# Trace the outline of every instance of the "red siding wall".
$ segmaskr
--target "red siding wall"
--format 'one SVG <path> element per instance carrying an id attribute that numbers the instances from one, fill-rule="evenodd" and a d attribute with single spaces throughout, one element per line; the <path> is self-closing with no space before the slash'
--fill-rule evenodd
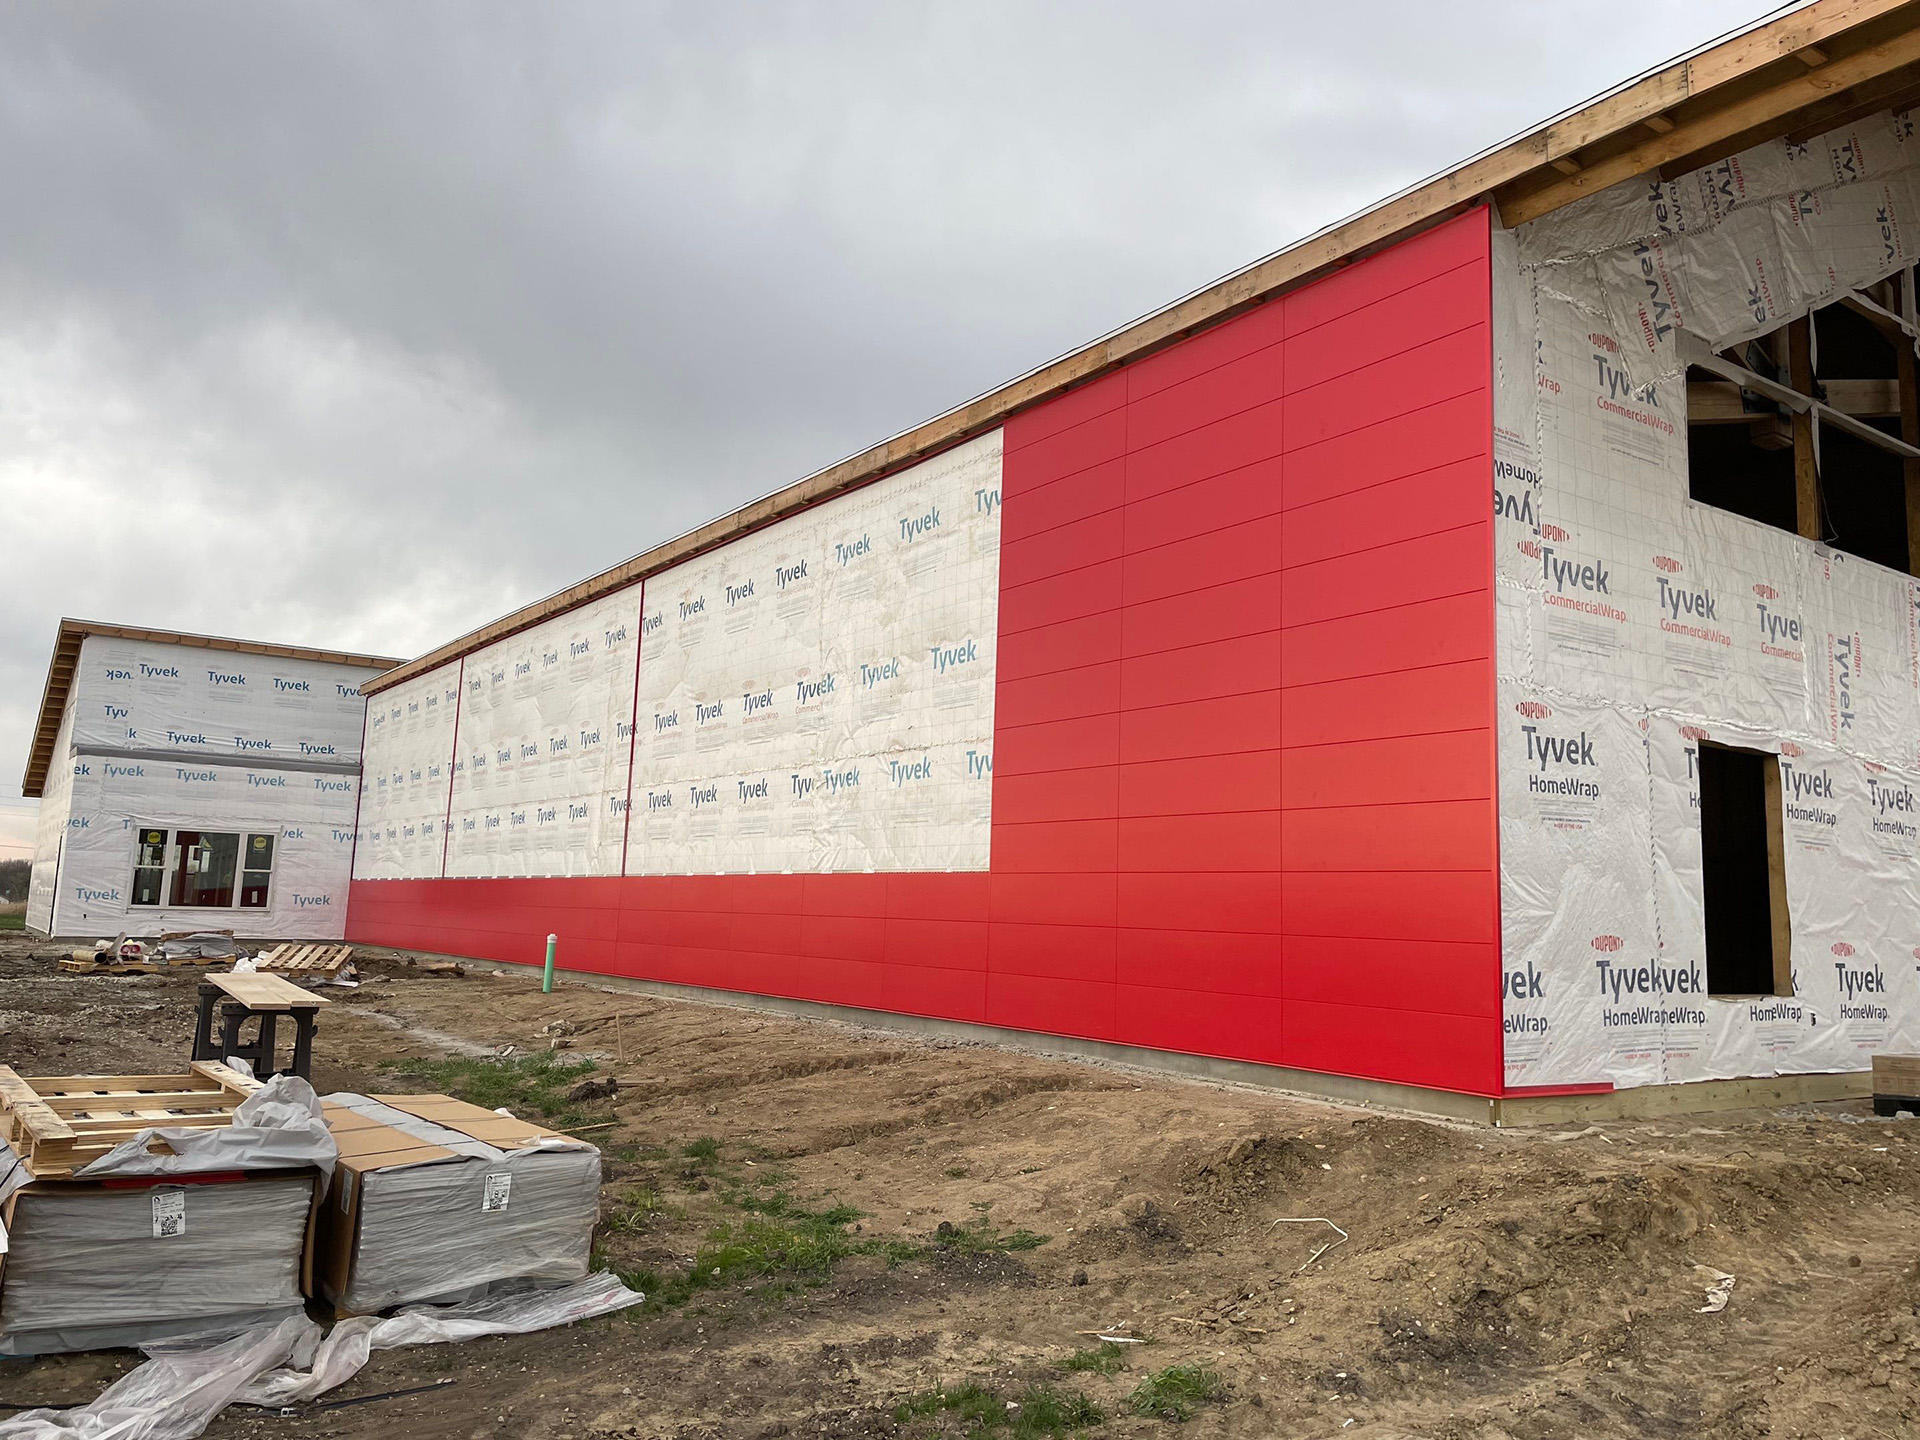
<path id="1" fill-rule="evenodd" d="M 535 961 L 551 928 L 570 967 L 966 1020 L 1485 1093 L 1499 1091 L 1501 1046 L 1491 533 L 1491 322 L 1487 216 L 1480 210 L 1009 421 L 1006 436 L 991 873 L 954 875 L 685 877 L 588 880 L 356 882 L 349 907 L 350 938 L 504 960 Z"/>

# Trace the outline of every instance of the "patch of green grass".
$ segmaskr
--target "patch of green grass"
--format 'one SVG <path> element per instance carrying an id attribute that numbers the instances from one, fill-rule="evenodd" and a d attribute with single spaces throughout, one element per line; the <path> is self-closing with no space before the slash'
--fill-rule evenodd
<path id="1" fill-rule="evenodd" d="M 681 1155 L 687 1159 L 705 1162 L 712 1162 L 718 1160 L 720 1149 L 720 1142 L 712 1136 L 703 1136 L 682 1147 Z"/>
<path id="2" fill-rule="evenodd" d="M 1113 1375 L 1125 1368 L 1124 1347 L 1106 1341 L 1097 1348 L 1078 1351 L 1062 1363 L 1060 1369 L 1069 1372 L 1089 1372 L 1107 1376 Z"/>
<path id="3" fill-rule="evenodd" d="M 1047 1243 L 1051 1237 L 1020 1228 L 1005 1232 L 1000 1231 L 986 1214 L 982 1213 L 973 1220 L 960 1225 L 943 1222 L 934 1232 L 933 1243 L 937 1249 L 959 1254 L 971 1255 L 1031 1250 Z"/>
<path id="4" fill-rule="evenodd" d="M 1225 1387 L 1217 1373 L 1196 1365 L 1177 1365 L 1168 1367 L 1142 1380 L 1128 1398 L 1128 1407 L 1133 1414 L 1183 1423 L 1194 1415 L 1196 1404 L 1216 1399 Z"/>
<path id="5" fill-rule="evenodd" d="M 647 1230 L 665 1207 L 658 1191 L 649 1185 L 641 1184 L 632 1187 L 610 1200 L 601 1221 L 602 1227 L 610 1233 L 639 1234 Z"/>
<path id="6" fill-rule="evenodd" d="M 921 1427 L 919 1434 L 950 1432 L 956 1424 L 969 1439 L 1005 1432 L 1009 1440 L 1030 1440 L 1065 1435 L 1105 1422 L 1106 1416 L 1099 1406 L 1082 1394 L 1045 1385 L 1030 1385 L 1013 1397 L 971 1381 L 953 1388 L 944 1387 L 912 1396 L 896 1405 L 892 1417 L 902 1426 L 919 1419 L 936 1421 L 933 1428 Z"/>
<path id="7" fill-rule="evenodd" d="M 541 1051 L 503 1057 L 476 1057 L 416 1058 L 386 1062 L 382 1068 L 423 1082 L 437 1090 L 486 1109 L 506 1108 L 518 1117 L 533 1113 L 558 1128 L 588 1123 L 592 1117 L 577 1109 L 567 1098 L 567 1091 L 596 1066 L 590 1059 L 566 1056 L 560 1052 Z"/>
<path id="8" fill-rule="evenodd" d="M 14 914 L 0 913 L 0 931 L 25 931 L 25 913 Z"/>

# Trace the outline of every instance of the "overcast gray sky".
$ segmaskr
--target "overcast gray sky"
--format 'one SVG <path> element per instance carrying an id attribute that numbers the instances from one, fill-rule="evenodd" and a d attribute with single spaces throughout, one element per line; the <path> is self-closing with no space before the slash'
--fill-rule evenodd
<path id="1" fill-rule="evenodd" d="M 18 788 L 57 618 L 64 615 L 410 656 L 901 429 L 1762 12 L 1754 0 L 1161 3 L 640 3 L 121 3 L 8 0 L 0 29 L 0 856 L 30 852 L 32 806 Z"/>

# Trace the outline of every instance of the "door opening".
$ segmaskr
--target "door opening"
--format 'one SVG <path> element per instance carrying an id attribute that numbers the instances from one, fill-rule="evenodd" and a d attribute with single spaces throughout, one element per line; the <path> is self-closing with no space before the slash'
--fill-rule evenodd
<path id="1" fill-rule="evenodd" d="M 1778 760 L 1774 755 L 1702 742 L 1698 751 L 1708 993 L 1718 997 L 1793 994 L 1789 919 L 1785 890 L 1783 824 Z"/>

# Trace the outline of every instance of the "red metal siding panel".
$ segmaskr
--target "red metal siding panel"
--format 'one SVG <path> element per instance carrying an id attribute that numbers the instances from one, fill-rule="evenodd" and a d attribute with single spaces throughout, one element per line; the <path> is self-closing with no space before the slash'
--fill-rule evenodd
<path id="1" fill-rule="evenodd" d="M 1478 210 L 1009 420 L 1006 427 L 991 869 L 987 875 L 638 877 L 615 881 L 443 881 L 356 883 L 350 936 L 536 963 L 548 928 L 561 934 L 561 963 L 1483 1093 L 1500 1088 L 1499 934 L 1492 728 L 1491 370 L 1487 216 Z"/>

